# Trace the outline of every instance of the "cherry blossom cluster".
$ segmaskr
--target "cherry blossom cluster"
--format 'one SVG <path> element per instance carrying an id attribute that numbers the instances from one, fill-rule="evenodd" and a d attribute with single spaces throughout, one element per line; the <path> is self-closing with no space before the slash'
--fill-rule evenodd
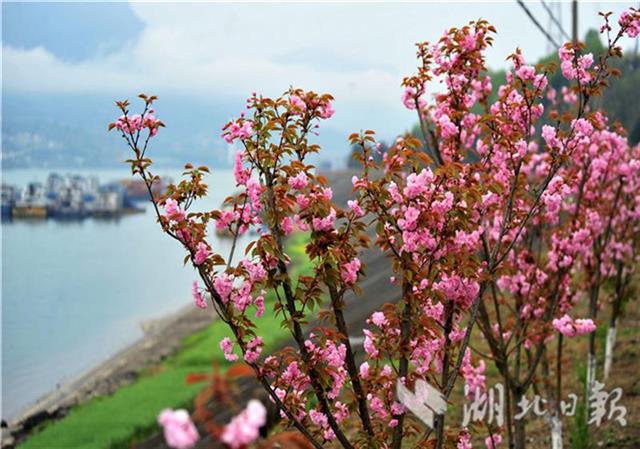
<path id="1" fill-rule="evenodd" d="M 242 140 L 246 139 L 250 137 L 254 134 L 252 122 L 248 120 L 244 120 L 240 119 L 240 120 L 230 123 L 224 130 L 223 137 L 226 142 L 231 144 L 234 140 L 238 139 Z"/>
<path id="2" fill-rule="evenodd" d="M 417 44 L 417 55 L 421 63 L 416 74 L 403 80 L 404 91 L 403 102 L 408 109 L 417 109 L 424 140 L 429 143 L 429 151 L 436 160 L 459 160 L 465 148 L 472 145 L 479 131 L 478 121 L 479 115 L 471 111 L 475 105 L 485 102 L 492 89 L 490 77 L 486 75 L 485 67 L 484 52 L 491 43 L 495 29 L 485 21 L 479 20 L 459 29 L 452 29 L 446 32 L 437 43 L 431 45 L 426 42 Z M 444 92 L 436 95 L 434 103 L 429 103 L 426 98 L 426 87 L 434 78 L 444 85 Z"/>
<path id="3" fill-rule="evenodd" d="M 123 115 L 116 120 L 115 124 L 115 128 L 124 133 L 131 134 L 142 131 L 144 128 L 148 129 L 151 137 L 156 135 L 162 122 L 156 118 L 154 109 L 149 109 L 144 115 L 136 114 L 131 116 Z"/>
<path id="4" fill-rule="evenodd" d="M 230 448 L 235 449 L 243 448 L 255 441 L 259 436 L 259 429 L 266 424 L 267 412 L 263 404 L 259 400 L 251 399 L 248 403 L 245 409 L 239 414 L 234 417 L 225 427 L 222 433 L 220 440 Z"/>
<path id="5" fill-rule="evenodd" d="M 140 114 L 134 114 L 130 115 L 128 109 L 129 101 L 116 102 L 117 107 L 121 110 L 122 115 L 109 125 L 109 130 L 117 129 L 125 139 L 129 140 L 137 145 L 142 131 L 147 130 L 146 141 L 157 135 L 159 128 L 164 127 L 164 123 L 155 116 L 155 110 L 152 106 L 153 101 L 157 99 L 155 96 L 148 97 L 142 93 L 139 97 L 145 101 L 145 106 L 144 111 Z M 146 149 L 146 143 L 142 146 Z"/>
<path id="6" fill-rule="evenodd" d="M 577 319 L 573 320 L 569 315 L 565 315 L 560 318 L 553 320 L 553 325 L 556 330 L 566 336 L 571 337 L 578 335 L 581 335 L 595 331 L 596 327 L 591 319 Z"/>
<path id="7" fill-rule="evenodd" d="M 631 8 L 623 12 L 620 17 L 618 22 L 620 26 L 628 37 L 635 38 L 640 35 L 640 10 L 635 8 Z"/>
<path id="8" fill-rule="evenodd" d="M 569 80 L 577 79 L 579 82 L 584 83 L 591 81 L 591 75 L 589 72 L 589 68 L 593 65 L 594 61 L 593 55 L 589 53 L 578 56 L 576 54 L 576 49 L 570 44 L 560 48 L 558 54 L 560 59 L 561 69 L 565 78 Z"/>
<path id="9" fill-rule="evenodd" d="M 170 447 L 177 449 L 189 449 L 194 447 L 199 438 L 198 432 L 187 411 L 183 409 L 177 410 L 165 409 L 158 415 L 158 424 L 163 427 L 165 440 Z"/>

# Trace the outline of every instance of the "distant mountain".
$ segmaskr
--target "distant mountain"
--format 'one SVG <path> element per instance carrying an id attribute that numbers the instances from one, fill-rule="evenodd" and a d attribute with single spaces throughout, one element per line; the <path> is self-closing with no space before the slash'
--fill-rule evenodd
<path id="1" fill-rule="evenodd" d="M 9 93 L 2 96 L 3 117 L 2 124 L 2 168 L 110 168 L 119 166 L 128 156 L 117 133 L 107 133 L 107 124 L 117 116 L 114 99 L 105 95 L 66 95 Z M 222 125 L 240 112 L 244 103 L 242 99 L 221 99 L 217 101 L 210 101 L 181 96 L 161 96 L 157 106 L 157 115 L 168 125 L 157 136 L 151 155 L 157 165 L 168 168 L 181 166 L 186 162 L 208 165 L 217 168 L 229 167 L 231 162 L 229 146 L 219 137 Z M 342 132 L 325 125 L 315 140 L 324 147 L 320 158 L 316 163 L 323 161 L 335 167 L 345 166 L 349 152 L 347 141 L 348 132 Z M 140 105 L 132 94 L 133 111 Z"/>

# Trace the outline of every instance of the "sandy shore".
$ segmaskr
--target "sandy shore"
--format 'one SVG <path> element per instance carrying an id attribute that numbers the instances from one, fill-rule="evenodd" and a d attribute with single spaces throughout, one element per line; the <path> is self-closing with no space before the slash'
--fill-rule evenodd
<path id="1" fill-rule="evenodd" d="M 22 411 L 18 416 L 9 423 L 3 423 L 2 436 L 2 447 L 12 444 L 27 434 L 32 429 L 43 421 L 64 417 L 70 408 L 95 396 L 102 396 L 110 394 L 120 387 L 134 381 L 142 370 L 160 361 L 175 352 L 184 338 L 206 327 L 215 318 L 211 310 L 204 311 L 189 305 L 171 314 L 158 319 L 150 319 L 140 323 L 144 336 L 93 368 L 81 374 L 39 399 L 36 403 Z"/>

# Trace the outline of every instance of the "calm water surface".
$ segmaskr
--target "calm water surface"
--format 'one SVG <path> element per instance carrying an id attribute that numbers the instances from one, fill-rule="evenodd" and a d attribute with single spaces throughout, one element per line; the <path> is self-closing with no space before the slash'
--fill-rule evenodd
<path id="1" fill-rule="evenodd" d="M 15 221 L 2 224 L 2 418 L 9 419 L 43 395 L 107 358 L 142 336 L 141 321 L 162 316 L 191 303 L 190 288 L 195 276 L 193 268 L 182 266 L 183 250 L 176 242 L 162 234 L 150 207 L 143 213 L 111 221 L 89 219 L 75 222 L 43 221 L 35 222 Z M 200 207 L 219 207 L 223 199 L 235 190 L 231 171 L 218 171 L 208 177 L 210 196 Z M 45 181 L 48 171 L 3 171 L 3 182 L 24 186 L 29 181 Z M 72 172 L 87 175 L 97 175 L 101 183 L 129 177 L 127 171 L 110 171 Z M 222 254 L 226 254 L 231 242 L 223 240 L 216 244 Z M 159 173 L 169 174 L 176 180 L 179 173 Z"/>

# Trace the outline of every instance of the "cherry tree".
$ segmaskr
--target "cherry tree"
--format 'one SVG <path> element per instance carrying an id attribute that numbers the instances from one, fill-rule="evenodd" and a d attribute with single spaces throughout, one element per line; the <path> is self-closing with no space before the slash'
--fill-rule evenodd
<path id="1" fill-rule="evenodd" d="M 252 94 L 242 115 L 224 126 L 222 138 L 239 146 L 233 169 L 239 193 L 226 199 L 220 210 L 193 211 L 193 203 L 207 194 L 206 167 L 185 166 L 184 179 L 157 197 L 152 191 L 159 178 L 153 172 L 148 146 L 163 124 L 154 116 L 155 97 L 142 96 L 144 110 L 132 115 L 128 101 L 116 102 L 123 115 L 109 127 L 118 130 L 132 151 L 131 170 L 146 183 L 161 230 L 182 245 L 199 278 L 193 285 L 194 302 L 201 308 L 212 307 L 234 335 L 219 342 L 227 360 L 247 363 L 288 426 L 292 427 L 314 447 L 372 448 L 437 447 L 471 448 L 471 434 L 481 434 L 489 448 L 499 445 L 505 435 L 511 447 L 525 448 L 525 422 L 515 419 L 519 401 L 551 368 L 549 341 L 557 339 L 556 386 L 546 385 L 551 423 L 559 426 L 563 339 L 595 331 L 598 292 L 604 279 L 618 279 L 621 298 L 637 257 L 639 149 L 631 149 L 623 135 L 592 102 L 615 72 L 607 62 L 621 54 L 619 39 L 640 33 L 640 13 L 633 8 L 624 14 L 614 37 L 607 18 L 608 52 L 597 62 L 578 44 L 566 44 L 559 51 L 562 73 L 575 84 L 560 100 L 546 82 L 555 67 L 529 67 L 519 49 L 509 57 L 514 67 L 495 97 L 483 54 L 493 41 L 495 29 L 483 19 L 447 31 L 437 42 L 417 44 L 418 70 L 403 80 L 403 104 L 416 112 L 422 136 L 401 135 L 382 156 L 373 130 L 354 133 L 348 138 L 363 169 L 352 179 L 353 195 L 344 209 L 333 202 L 333 191 L 308 159 L 321 148 L 312 141 L 320 124 L 334 114 L 332 95 L 291 88 L 277 99 Z M 448 401 L 464 380 L 466 396 L 471 399 L 486 392 L 485 364 L 494 363 L 505 384 L 505 423 L 470 430 L 438 414 L 432 429 L 426 427 L 397 400 L 396 385 L 412 389 L 416 383 L 428 382 Z M 364 360 L 357 360 L 345 319 L 346 293 L 359 290 L 367 268 L 360 257 L 371 244 L 368 230 L 375 230 L 375 244 L 390 260 L 401 298 L 371 313 L 364 332 Z M 263 355 L 264 340 L 256 331 L 256 319 L 267 312 L 282 319 L 295 345 Z M 306 251 L 313 266 L 311 274 L 293 275 L 284 240 L 295 230 L 309 233 Z M 233 431 L 243 432 L 245 422 L 261 422 L 262 411 L 254 405 L 230 424 L 222 439 L 233 448 Z M 229 255 L 218 254 L 208 238 L 211 227 L 229 234 L 234 241 Z M 239 237 L 253 230 L 259 235 L 242 252 L 235 247 Z M 589 317 L 574 317 L 586 297 L 590 302 Z M 486 343 L 472 339 L 476 323 Z M 273 303 L 264 302 L 269 290 L 276 296 Z M 547 123 L 542 119 L 546 108 L 551 109 Z M 433 84 L 438 94 L 426 94 Z"/>

